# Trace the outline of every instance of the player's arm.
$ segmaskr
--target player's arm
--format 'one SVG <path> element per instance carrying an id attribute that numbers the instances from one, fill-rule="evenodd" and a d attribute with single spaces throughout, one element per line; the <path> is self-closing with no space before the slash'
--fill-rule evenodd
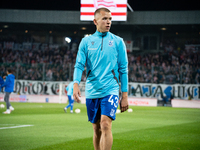
<path id="1" fill-rule="evenodd" d="M 6 86 L 9 85 L 9 78 L 5 76 L 3 78 L 5 79 L 6 77 L 6 81 L 1 84 L 1 88 Z"/>
<path id="2" fill-rule="evenodd" d="M 123 41 L 124 40 L 121 40 L 118 47 L 119 48 L 118 63 L 120 77 L 121 83 L 122 98 L 120 102 L 120 106 L 121 112 L 122 112 L 126 111 L 129 107 L 128 102 L 128 61 L 126 49 L 125 45 Z"/>
<path id="3" fill-rule="evenodd" d="M 74 83 L 73 88 L 73 96 L 76 102 L 77 100 L 78 104 L 80 102 L 81 92 L 80 93 L 79 85 L 81 81 L 82 73 L 84 70 L 86 60 L 86 56 L 85 47 L 84 40 L 82 40 L 79 46 L 79 50 L 76 58 L 76 62 L 75 66 L 73 79 Z"/>
<path id="4" fill-rule="evenodd" d="M 4 83 L 4 81 L 2 77 L 0 77 L 0 85 Z"/>
<path id="5" fill-rule="evenodd" d="M 0 77 L 0 93 L 1 91 L 2 86 L 1 88 L 1 86 L 4 82 L 5 81 L 1 78 L 3 77 Z"/>
<path id="6" fill-rule="evenodd" d="M 66 88 L 66 91 L 70 90 L 69 89 L 69 84 Z"/>

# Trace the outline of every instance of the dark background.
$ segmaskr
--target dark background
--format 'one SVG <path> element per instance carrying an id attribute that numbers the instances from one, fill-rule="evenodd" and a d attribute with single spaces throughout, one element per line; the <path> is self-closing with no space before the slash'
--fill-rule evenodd
<path id="1" fill-rule="evenodd" d="M 80 9 L 80 0 L 25 0 L 27 1 L 21 0 L 4 0 L 0 2 L 0 9 L 23 9 L 42 10 L 66 10 L 79 11 Z M 159 11 L 164 10 L 162 11 L 171 10 L 199 10 L 200 8 L 200 4 L 198 0 L 186 0 L 188 1 L 182 0 L 128 0 L 129 5 L 131 6 L 134 11 Z"/>

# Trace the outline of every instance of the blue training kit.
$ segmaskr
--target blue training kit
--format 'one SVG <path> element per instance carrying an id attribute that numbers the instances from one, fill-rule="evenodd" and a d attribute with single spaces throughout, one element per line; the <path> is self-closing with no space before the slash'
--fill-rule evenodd
<path id="1" fill-rule="evenodd" d="M 69 96 L 73 95 L 73 82 L 72 82 L 66 87 L 67 93 L 68 97 Z"/>
<path id="2" fill-rule="evenodd" d="M 72 107 L 70 109 L 72 112 L 74 103 L 73 94 L 73 82 L 72 82 L 66 87 L 68 98 L 69 103 L 66 107 L 66 109 L 70 107 Z"/>
<path id="3" fill-rule="evenodd" d="M 74 82 L 79 84 L 81 80 L 82 73 L 86 63 L 87 71 L 87 75 L 86 88 L 85 92 L 86 98 L 90 99 L 101 98 L 110 95 L 119 95 L 119 75 L 120 73 L 121 85 L 121 92 L 128 92 L 128 61 L 127 57 L 126 48 L 122 38 L 111 33 L 112 32 L 107 32 L 103 33 L 96 31 L 93 35 L 83 38 L 79 46 L 79 50 L 77 55 L 74 74 Z"/>
<path id="4" fill-rule="evenodd" d="M 73 96 L 69 96 L 68 94 L 68 99 L 69 103 L 66 107 L 67 110 L 70 106 L 71 108 L 70 107 L 71 112 L 73 109 L 74 101 Z"/>
<path id="5" fill-rule="evenodd" d="M 9 74 L 6 78 L 6 81 L 1 85 L 1 89 L 3 87 L 5 87 L 4 91 L 7 92 L 11 93 L 12 91 L 13 93 L 14 87 L 15 76 L 13 74 Z"/>

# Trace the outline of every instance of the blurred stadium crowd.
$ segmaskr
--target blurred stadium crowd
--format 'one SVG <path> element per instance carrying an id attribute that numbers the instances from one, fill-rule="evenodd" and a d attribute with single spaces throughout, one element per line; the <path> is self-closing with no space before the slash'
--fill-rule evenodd
<path id="1" fill-rule="evenodd" d="M 129 82 L 156 83 L 175 84 L 173 83 L 188 84 L 200 84 L 200 52 L 196 51 L 187 50 L 176 48 L 178 49 L 174 49 L 170 42 L 164 45 L 164 49 L 162 52 L 154 53 L 144 53 L 136 52 L 128 53 L 129 67 Z M 15 50 L 0 48 L 0 75 L 2 76 L 6 74 L 6 68 L 10 67 L 14 69 L 15 73 L 16 79 L 29 80 L 57 81 L 69 81 L 73 79 L 73 71 L 76 58 L 77 51 L 73 51 L 68 48 L 70 47 L 61 47 L 57 48 L 47 48 L 44 50 Z M 82 81 L 86 81 L 86 74 L 87 73 L 83 72 Z"/>

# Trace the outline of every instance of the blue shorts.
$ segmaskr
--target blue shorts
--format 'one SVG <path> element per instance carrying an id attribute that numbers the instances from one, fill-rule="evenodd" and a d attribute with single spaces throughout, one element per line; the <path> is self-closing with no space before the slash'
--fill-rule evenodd
<path id="1" fill-rule="evenodd" d="M 86 105 L 87 109 L 88 119 L 91 123 L 96 123 L 99 119 L 100 121 L 101 115 L 105 115 L 109 117 L 113 120 L 115 120 L 116 116 L 116 112 L 118 105 L 119 97 L 116 95 L 109 95 L 102 98 L 92 99 L 86 99 Z"/>

